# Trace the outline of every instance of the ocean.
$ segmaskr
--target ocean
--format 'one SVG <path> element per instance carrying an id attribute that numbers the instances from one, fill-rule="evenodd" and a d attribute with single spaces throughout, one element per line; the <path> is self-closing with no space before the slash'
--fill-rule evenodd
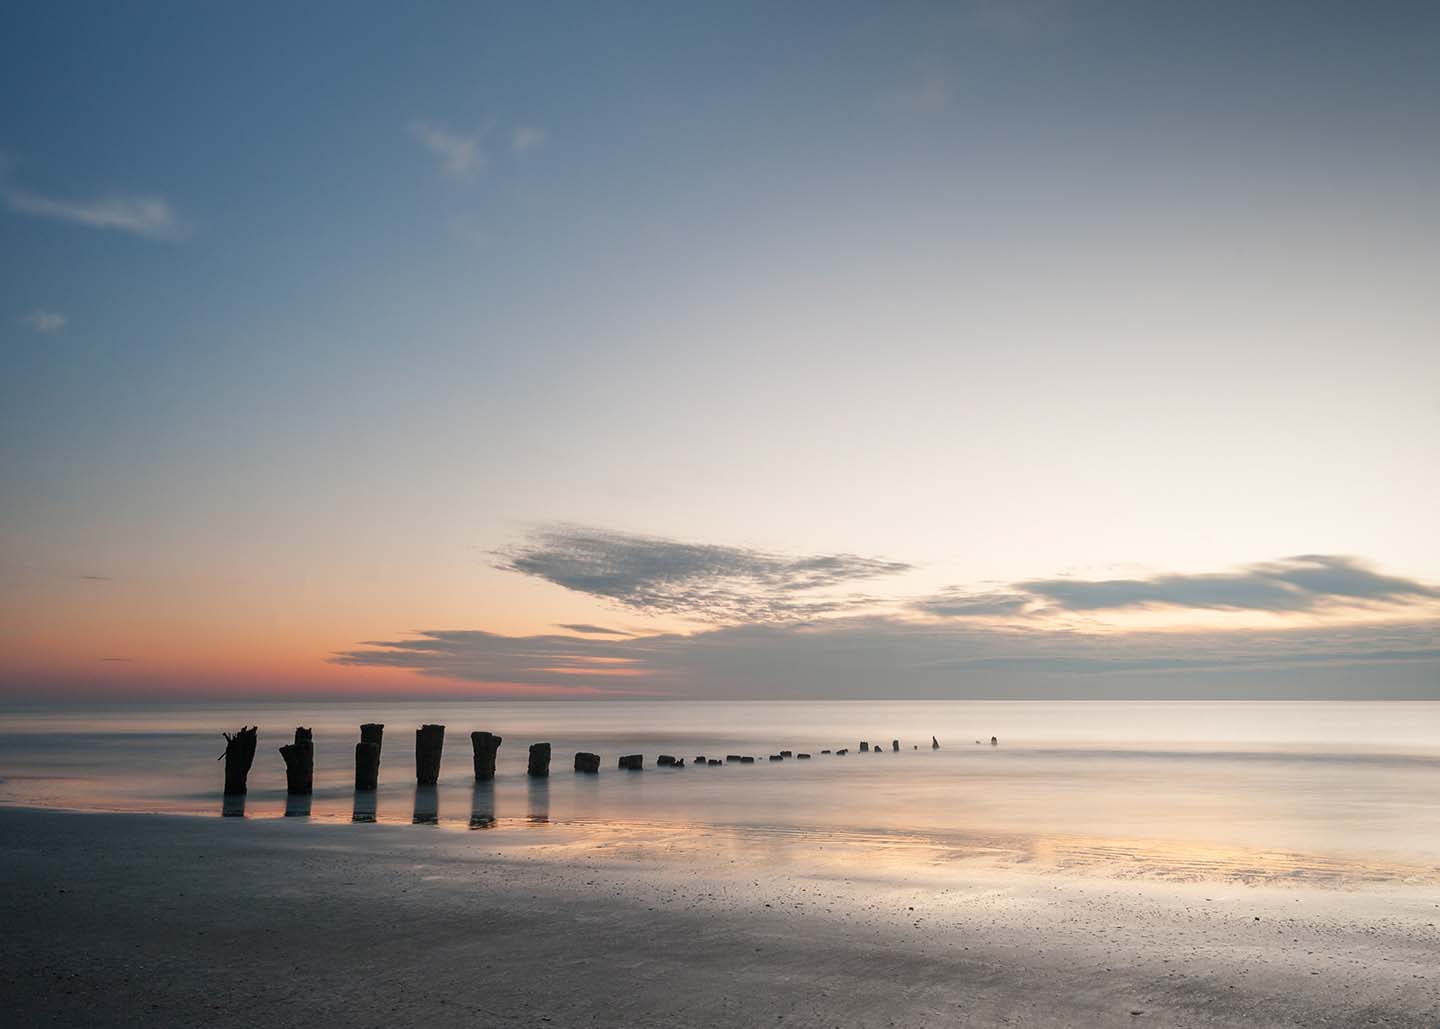
<path id="1" fill-rule="evenodd" d="M 102 710 L 60 706 L 0 709 L 0 802 L 6 805 L 255 818 L 305 817 L 326 822 L 387 822 L 497 832 L 520 826 L 642 826 L 676 831 L 724 831 L 729 839 L 883 840 L 959 858 L 992 857 L 1138 875 L 1363 881 L 1430 881 L 1440 877 L 1440 702 L 713 702 L 311 701 L 297 702 L 135 704 Z M 244 805 L 221 800 L 223 732 L 258 723 L 259 745 Z M 280 747 L 299 724 L 315 730 L 315 792 L 308 802 L 286 797 Z M 386 724 L 379 790 L 367 796 L 353 791 L 354 749 L 360 723 Z M 435 790 L 415 787 L 414 729 L 425 721 L 447 725 L 440 784 Z M 503 736 L 494 784 L 474 784 L 469 732 L 484 729 Z M 528 743 L 544 741 L 554 746 L 550 778 L 532 781 L 525 773 Z M 599 776 L 573 773 L 573 753 L 583 750 L 602 756 Z M 694 757 L 756 756 L 754 765 L 694 766 Z M 644 754 L 643 773 L 617 771 L 620 754 Z M 685 758 L 684 769 L 655 768 L 661 753 Z M 770 762 L 783 749 L 813 757 Z M 880 752 L 859 753 L 861 740 Z"/>

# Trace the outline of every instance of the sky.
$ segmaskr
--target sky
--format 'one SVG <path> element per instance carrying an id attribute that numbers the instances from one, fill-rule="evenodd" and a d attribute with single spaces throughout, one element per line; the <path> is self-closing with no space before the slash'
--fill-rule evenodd
<path id="1" fill-rule="evenodd" d="M 5 4 L 0 11 L 0 699 L 337 695 L 603 697 L 1440 697 L 1440 61 L 1440 7 L 1426 3 L 1108 3 L 977 0 L 939 4 Z"/>

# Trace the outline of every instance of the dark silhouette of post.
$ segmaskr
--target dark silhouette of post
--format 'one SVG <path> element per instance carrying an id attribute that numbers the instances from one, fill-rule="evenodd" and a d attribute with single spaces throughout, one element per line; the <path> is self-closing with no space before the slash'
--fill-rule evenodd
<path id="1" fill-rule="evenodd" d="M 892 741 L 892 752 L 899 752 L 900 748 L 900 744 L 898 739 Z"/>
<path id="2" fill-rule="evenodd" d="M 941 748 L 936 737 L 932 735 L 932 750 L 937 750 Z"/>
<path id="3" fill-rule="evenodd" d="M 380 723 L 365 723 L 360 726 L 360 742 L 372 743 L 376 745 L 377 756 L 382 749 L 384 725 Z"/>
<path id="4" fill-rule="evenodd" d="M 620 756 L 618 766 L 622 770 L 643 770 L 643 756 L 641 754 Z"/>
<path id="5" fill-rule="evenodd" d="M 574 770 L 579 773 L 592 774 L 598 774 L 600 761 L 599 755 L 586 752 L 576 752 L 574 760 Z"/>
<path id="6" fill-rule="evenodd" d="M 417 785 L 434 785 L 438 782 L 443 748 L 445 725 L 424 724 L 416 732 L 416 771 Z"/>
<path id="7" fill-rule="evenodd" d="M 303 727 L 296 727 L 294 743 L 278 748 L 286 764 L 287 794 L 309 795 L 313 790 L 313 767 L 314 749 L 311 729 Z"/>
<path id="8" fill-rule="evenodd" d="M 859 751 L 863 753 L 869 751 L 869 743 L 862 740 L 859 744 Z"/>
<path id="9" fill-rule="evenodd" d="M 225 774 L 224 795 L 244 795 L 247 791 L 247 778 L 256 753 L 258 727 L 243 727 L 233 735 L 222 733 L 226 740 L 226 748 L 221 756 L 225 763 Z"/>
<path id="10" fill-rule="evenodd" d="M 996 736 L 992 736 L 989 743 L 993 746 L 998 746 L 998 740 Z"/>
<path id="11" fill-rule="evenodd" d="M 548 777 L 551 757 L 551 743 L 531 743 L 529 750 L 527 773 L 530 777 L 539 778 Z"/>
<path id="12" fill-rule="evenodd" d="M 502 737 L 491 733 L 475 731 L 471 734 L 475 780 L 480 781 L 488 781 L 494 779 L 498 747 L 503 743 Z"/>
<path id="13" fill-rule="evenodd" d="M 378 775 L 380 759 L 380 747 L 378 743 L 363 740 L 355 745 L 355 791 L 376 791 L 378 784 Z"/>

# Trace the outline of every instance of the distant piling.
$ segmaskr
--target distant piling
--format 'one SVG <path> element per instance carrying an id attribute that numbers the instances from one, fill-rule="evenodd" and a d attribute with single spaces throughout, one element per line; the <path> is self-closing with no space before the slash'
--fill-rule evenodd
<path id="1" fill-rule="evenodd" d="M 622 770 L 627 770 L 636 771 L 643 770 L 643 755 L 637 754 L 620 756 L 618 764 L 618 768 Z"/>
<path id="2" fill-rule="evenodd" d="M 590 774 L 599 774 L 600 757 L 596 754 L 585 752 L 576 752 L 574 759 L 574 770 L 579 773 Z"/>
<path id="3" fill-rule="evenodd" d="M 258 727 L 243 727 L 233 735 L 222 733 L 226 740 L 226 747 L 222 757 L 225 763 L 225 774 L 224 795 L 244 795 L 247 791 L 247 778 L 256 753 Z"/>
<path id="4" fill-rule="evenodd" d="M 425 724 L 416 730 L 416 748 L 415 752 L 417 785 L 424 786 L 437 784 L 439 777 L 444 739 L 445 725 Z"/>
<path id="5" fill-rule="evenodd" d="M 529 749 L 527 773 L 530 777 L 537 778 L 548 777 L 551 758 L 551 744 L 547 742 L 531 744 Z"/>
<path id="6" fill-rule="evenodd" d="M 734 754 L 726 755 L 725 761 L 728 763 L 741 763 L 742 759 L 741 755 Z"/>
<path id="7" fill-rule="evenodd" d="M 896 740 L 892 740 L 892 752 L 899 752 L 900 748 L 900 744 L 898 739 L 894 739 Z"/>
<path id="8" fill-rule="evenodd" d="M 936 737 L 932 735 L 932 750 L 937 750 L 941 748 Z"/>
<path id="9" fill-rule="evenodd" d="M 993 746 L 998 746 L 998 740 L 996 736 L 992 736 L 989 743 Z"/>
<path id="10" fill-rule="evenodd" d="M 656 763 L 657 767 L 683 767 L 683 759 L 678 759 L 672 755 L 666 754 L 662 754 L 657 757 Z"/>
<path id="11" fill-rule="evenodd" d="M 313 771 L 314 749 L 312 731 L 308 728 L 297 726 L 293 743 L 280 747 L 279 751 L 286 764 L 287 794 L 306 795 L 313 793 Z"/>
<path id="12" fill-rule="evenodd" d="M 719 766 L 723 765 L 722 760 L 713 758 L 705 762 L 707 766 Z"/>
<path id="13" fill-rule="evenodd" d="M 861 741 L 859 744 L 859 750 L 862 754 L 869 751 L 869 743 L 865 741 Z"/>
<path id="14" fill-rule="evenodd" d="M 383 748 L 383 734 L 385 726 L 381 723 L 365 723 L 360 726 L 360 742 L 372 743 L 376 745 L 377 755 Z"/>
<path id="15" fill-rule="evenodd" d="M 841 748 L 835 751 L 835 756 L 843 756 L 848 754 L 849 752 L 848 748 Z"/>
<path id="16" fill-rule="evenodd" d="M 802 752 L 796 755 L 796 760 L 807 760 L 811 759 L 811 755 L 808 753 Z"/>
<path id="17" fill-rule="evenodd" d="M 471 732 L 473 754 L 474 776 L 476 781 L 488 781 L 494 778 L 498 748 L 503 742 L 502 737 L 488 732 Z"/>

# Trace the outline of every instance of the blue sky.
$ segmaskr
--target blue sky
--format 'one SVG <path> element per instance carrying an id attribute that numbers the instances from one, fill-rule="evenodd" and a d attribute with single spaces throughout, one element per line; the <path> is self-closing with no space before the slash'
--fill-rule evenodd
<path id="1" fill-rule="evenodd" d="M 0 15 L 0 544 L 9 688 L 131 689 L 143 681 L 263 681 L 288 690 L 327 687 L 356 643 L 439 629 L 529 635 L 624 613 L 645 632 L 694 632 L 683 611 L 639 611 L 494 558 L 558 524 L 646 540 L 795 556 L 850 555 L 907 569 L 866 592 L 884 618 L 937 613 L 1056 575 L 1102 583 L 1227 574 L 1299 555 L 1341 556 L 1423 587 L 1382 618 L 1434 626 L 1427 584 L 1440 580 L 1433 512 L 1440 506 L 1440 306 L 1432 283 L 1440 241 L 1439 12 L 1432 4 L 1105 4 L 990 1 L 939 5 L 380 5 L 8 4 Z M 1306 621 L 1228 628 L 1314 631 Z M 1194 609 L 1153 600 L 1189 627 Z"/>

